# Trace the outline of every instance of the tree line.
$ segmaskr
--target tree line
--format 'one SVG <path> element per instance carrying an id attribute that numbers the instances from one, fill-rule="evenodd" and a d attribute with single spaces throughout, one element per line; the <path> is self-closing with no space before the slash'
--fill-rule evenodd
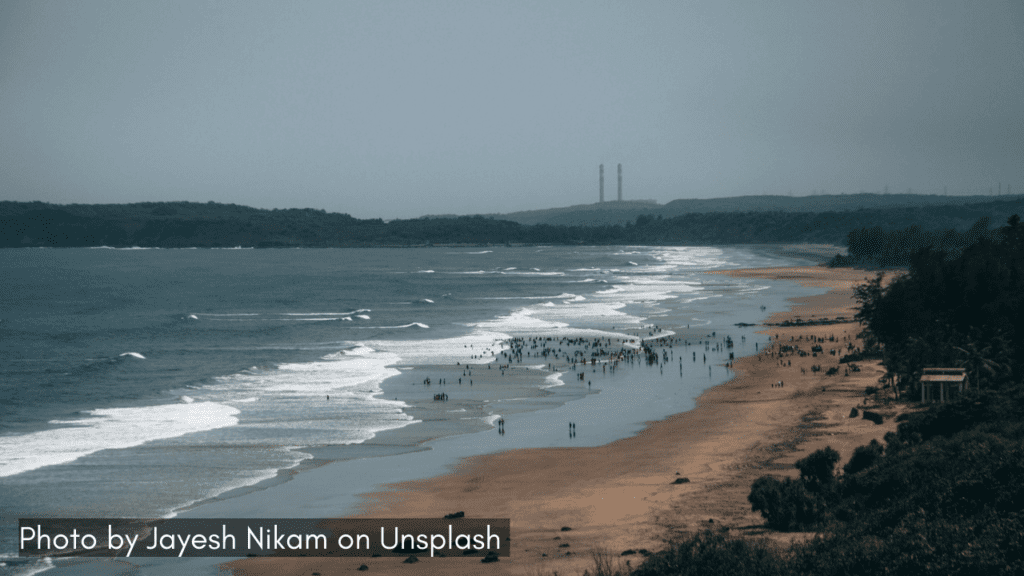
<path id="1" fill-rule="evenodd" d="M 828 212 L 768 212 L 764 211 L 692 213 L 673 217 L 642 215 L 629 223 L 597 226 L 536 224 L 526 225 L 491 217 L 475 216 L 424 218 L 385 221 L 380 219 L 358 219 L 349 215 L 310 209 L 265 210 L 231 204 L 182 202 L 141 203 L 113 205 L 58 205 L 39 202 L 0 202 L 0 247 L 91 247 L 95 246 L 180 248 L 185 247 L 335 247 L 422 246 L 434 244 L 577 244 L 599 245 L 622 244 L 689 245 L 781 243 L 809 242 L 839 244 L 852 239 L 852 247 L 859 255 L 862 235 L 848 238 L 846 232 L 876 225 L 882 230 L 899 226 L 950 223 L 954 228 L 963 222 L 952 217 L 959 212 L 949 207 L 929 207 L 925 209 L 874 209 Z M 874 231 L 864 237 L 880 235 Z"/>
<path id="2" fill-rule="evenodd" d="M 846 239 L 847 255 L 838 255 L 832 259 L 829 266 L 859 266 L 888 268 L 908 266 L 915 255 L 925 250 L 930 250 L 944 254 L 950 257 L 958 255 L 967 247 L 994 233 L 989 229 L 990 219 L 986 216 L 979 218 L 968 230 L 960 231 L 955 229 L 939 230 L 925 230 L 921 226 L 915 225 L 902 229 L 890 229 L 880 226 L 858 228 L 849 232 Z"/>

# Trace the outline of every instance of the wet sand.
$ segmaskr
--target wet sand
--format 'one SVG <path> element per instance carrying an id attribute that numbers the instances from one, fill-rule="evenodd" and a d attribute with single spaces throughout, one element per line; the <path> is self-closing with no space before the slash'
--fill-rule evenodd
<path id="1" fill-rule="evenodd" d="M 859 326 L 853 322 L 781 327 L 778 323 L 854 317 L 853 288 L 874 275 L 862 270 L 803 267 L 722 271 L 734 276 L 786 280 L 830 290 L 821 296 L 794 298 L 791 311 L 770 316 L 762 332 L 778 339 L 772 348 L 734 362 L 735 378 L 700 395 L 695 409 L 651 424 L 635 436 L 597 447 L 514 450 L 463 459 L 451 475 L 393 485 L 387 491 L 366 495 L 363 517 L 439 517 L 458 510 L 477 518 L 510 518 L 512 523 L 511 558 L 483 565 L 478 558 L 422 558 L 417 564 L 404 564 L 397 558 L 309 558 L 236 561 L 226 565 L 240 575 L 354 574 L 362 563 L 374 574 L 575 574 L 592 567 L 592 552 L 603 549 L 619 561 L 638 562 L 640 555 L 620 556 L 627 549 L 657 551 L 669 539 L 713 524 L 727 526 L 736 533 L 764 535 L 763 518 L 751 511 L 746 499 L 751 482 L 763 474 L 797 475 L 792 463 L 819 448 L 832 445 L 847 460 L 855 448 L 896 428 L 891 416 L 882 425 L 849 416 L 852 407 L 864 407 L 864 388 L 877 384 L 884 371 L 874 362 L 860 362 L 861 371 L 848 373 L 830 351 L 856 342 Z M 826 339 L 817 357 L 793 355 L 780 359 L 772 354 L 779 344 L 795 344 L 809 353 L 812 337 Z M 839 374 L 826 376 L 827 368 L 838 366 Z M 822 371 L 812 372 L 811 365 L 821 365 Z M 675 484 L 678 478 L 687 478 L 690 482 Z"/>

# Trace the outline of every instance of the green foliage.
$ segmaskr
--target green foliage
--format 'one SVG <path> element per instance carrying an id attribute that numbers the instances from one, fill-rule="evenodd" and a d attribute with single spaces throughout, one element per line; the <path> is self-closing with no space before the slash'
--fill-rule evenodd
<path id="1" fill-rule="evenodd" d="M 861 446 L 855 449 L 848 463 L 843 468 L 844 475 L 852 475 L 867 469 L 876 464 L 882 456 L 883 452 L 883 447 L 877 440 L 872 439 L 869 445 Z"/>
<path id="2" fill-rule="evenodd" d="M 790 573 L 786 570 L 787 562 L 772 543 L 766 540 L 758 541 L 730 537 L 721 531 L 704 530 L 682 541 L 672 544 L 665 550 L 649 557 L 639 568 L 632 572 L 632 576 L 656 576 L 660 575 L 689 576 L 779 576 Z"/>
<path id="3" fill-rule="evenodd" d="M 800 480 L 784 478 L 780 480 L 771 476 L 763 476 L 755 481 L 748 496 L 753 511 L 758 512 L 766 519 L 769 527 L 781 531 L 814 529 L 828 518 L 828 505 L 835 497 L 835 466 L 841 457 L 832 447 L 825 447 L 796 462 L 795 466 L 800 472 Z"/>
<path id="4" fill-rule="evenodd" d="M 894 230 L 879 226 L 852 230 L 847 237 L 847 255 L 838 255 L 829 263 L 833 266 L 905 267 L 909 265 L 916 255 L 926 251 L 930 251 L 948 256 L 958 256 L 967 247 L 986 237 L 990 237 L 994 234 L 988 230 L 990 221 L 989 216 L 982 216 L 968 229 L 962 232 L 955 229 L 940 231 L 926 231 L 919 225 L 913 225 L 907 228 Z"/>
<path id="5" fill-rule="evenodd" d="M 1024 374 L 1024 335 L 1021 331 L 1024 326 L 1024 233 L 1018 219 L 1011 218 L 1006 226 L 987 234 L 977 233 L 977 241 L 965 247 L 958 257 L 950 258 L 944 253 L 927 250 L 917 253 L 912 259 L 909 273 L 898 278 L 883 289 L 878 279 L 858 289 L 857 296 L 861 306 L 856 318 L 864 323 L 869 338 L 884 348 L 883 363 L 904 382 L 916 382 L 924 366 L 966 367 L 971 386 L 985 388 L 1006 386 Z"/>
<path id="6" fill-rule="evenodd" d="M 835 467 L 840 459 L 840 454 L 830 447 L 826 447 L 816 451 L 795 463 L 795 467 L 800 471 L 800 478 L 807 490 L 817 493 L 823 493 L 831 488 L 835 478 L 834 473 Z"/>
<path id="7" fill-rule="evenodd" d="M 803 482 L 789 478 L 778 479 L 771 476 L 764 476 L 755 481 L 748 496 L 753 511 L 758 512 L 765 518 L 769 527 L 776 530 L 785 531 L 815 529 L 824 518 L 825 504 L 822 496 L 808 491 Z"/>
<path id="8" fill-rule="evenodd" d="M 747 210 L 741 201 L 733 211 L 652 214 L 658 211 L 656 204 L 645 211 L 601 225 L 586 225 L 579 219 L 556 225 L 544 223 L 531 225 L 481 216 L 420 218 L 385 222 L 379 219 L 360 220 L 350 216 L 311 209 L 265 210 L 230 204 L 175 202 L 111 205 L 57 205 L 38 202 L 0 202 L 0 247 L 144 246 L 157 247 L 229 247 L 234 246 L 281 247 L 423 246 L 433 244 L 486 244 L 523 243 L 607 245 L 618 244 L 693 245 L 752 243 L 843 243 L 845 232 L 879 222 L 889 228 L 913 223 L 930 228 L 962 225 L 967 215 L 995 212 L 1001 214 L 1024 201 L 987 203 L 973 208 L 932 206 L 919 210 L 908 208 L 813 212 Z"/>

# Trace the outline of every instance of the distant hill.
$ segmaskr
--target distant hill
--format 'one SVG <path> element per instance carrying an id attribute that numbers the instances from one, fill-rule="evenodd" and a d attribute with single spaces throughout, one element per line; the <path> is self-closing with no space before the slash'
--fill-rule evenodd
<path id="1" fill-rule="evenodd" d="M 635 221 L 638 216 L 647 215 L 668 218 L 687 214 L 733 212 L 841 212 L 865 209 L 901 209 L 934 206 L 971 206 L 984 212 L 984 206 L 994 209 L 1006 202 L 1020 200 L 1023 196 L 956 196 L 864 193 L 844 195 L 817 195 L 798 197 L 770 195 L 701 199 L 680 199 L 661 205 L 654 201 L 615 201 L 542 210 L 523 211 L 505 214 L 488 214 L 484 216 L 513 221 L 527 225 L 539 224 L 581 226 L 593 226 L 621 224 Z M 994 212 L 974 216 L 974 220 L 982 215 L 997 216 Z"/>
<path id="2" fill-rule="evenodd" d="M 924 230 L 966 230 L 981 219 L 999 225 L 1012 215 L 1024 213 L 1024 197 L 994 200 L 990 196 L 980 203 L 859 207 L 848 203 L 849 210 L 798 211 L 799 206 L 773 206 L 771 197 L 732 199 L 734 206 L 748 209 L 663 214 L 669 208 L 684 210 L 696 205 L 670 203 L 664 206 L 637 201 L 563 209 L 562 218 L 577 218 L 576 224 L 524 223 L 484 216 L 428 217 L 404 220 L 358 219 L 348 215 L 312 209 L 267 210 L 229 204 L 178 202 L 94 205 L 61 205 L 38 202 L 0 202 L 0 247 L 76 247 L 99 246 L 124 247 L 339 247 L 518 244 L 556 244 L 601 245 L 628 244 L 705 246 L 734 244 L 791 243 L 845 244 L 853 231 L 870 228 L 872 237 L 885 237 L 880 231 L 918 227 Z M 614 218 L 616 223 L 593 223 L 594 218 Z"/>

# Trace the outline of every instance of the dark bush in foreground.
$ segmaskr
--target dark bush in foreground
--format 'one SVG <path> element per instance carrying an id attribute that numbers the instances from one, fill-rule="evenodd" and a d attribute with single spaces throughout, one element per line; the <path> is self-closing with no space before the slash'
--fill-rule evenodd
<path id="1" fill-rule="evenodd" d="M 635 576 L 654 576 L 661 575 L 688 576 L 781 576 L 788 573 L 784 559 L 772 542 L 729 537 L 724 532 L 707 530 L 698 533 L 684 541 L 672 544 L 665 550 L 649 557 L 630 575 Z"/>

